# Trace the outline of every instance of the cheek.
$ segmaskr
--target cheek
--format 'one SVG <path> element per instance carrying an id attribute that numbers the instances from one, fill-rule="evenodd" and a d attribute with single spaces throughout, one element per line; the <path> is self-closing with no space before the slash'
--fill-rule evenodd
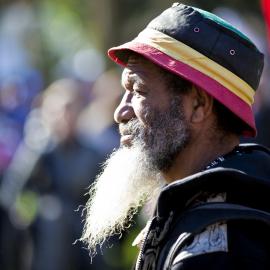
<path id="1" fill-rule="evenodd" d="M 136 99 L 138 100 L 132 100 L 132 104 L 134 112 L 138 120 L 145 126 L 146 126 L 148 121 L 149 115 L 151 111 L 151 105 L 145 100 L 140 100 Z"/>

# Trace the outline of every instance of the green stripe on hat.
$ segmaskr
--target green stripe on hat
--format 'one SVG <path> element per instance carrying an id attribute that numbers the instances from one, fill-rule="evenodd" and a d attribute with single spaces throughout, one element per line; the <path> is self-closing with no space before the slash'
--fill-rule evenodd
<path id="1" fill-rule="evenodd" d="M 192 7 L 193 9 L 197 11 L 203 16 L 208 19 L 209 19 L 226 28 L 234 32 L 246 40 L 254 45 L 254 43 L 245 35 L 244 34 L 229 23 L 223 19 L 219 17 L 214 14 L 204 10 L 194 7 Z"/>

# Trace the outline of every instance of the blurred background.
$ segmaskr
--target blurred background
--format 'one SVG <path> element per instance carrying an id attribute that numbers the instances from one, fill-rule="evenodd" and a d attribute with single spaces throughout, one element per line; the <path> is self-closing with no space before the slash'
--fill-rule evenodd
<path id="1" fill-rule="evenodd" d="M 119 137 L 112 117 L 114 109 L 121 96 L 120 77 L 121 69 L 107 59 L 106 52 L 108 48 L 129 40 L 142 30 L 147 23 L 164 9 L 172 5 L 173 1 L 158 0 L 0 0 L 0 270 L 40 270 L 129 269 L 133 264 L 138 249 L 130 245 L 144 223 L 138 217 L 135 228 L 131 227 L 121 239 L 112 239 L 113 248 L 105 249 L 103 255 L 94 257 L 92 264 L 87 252 L 79 243 L 73 244 L 81 236 L 82 226 L 81 207 L 88 198 L 84 195 L 98 172 L 100 165 L 113 149 L 118 147 Z M 254 107 L 258 129 L 258 136 L 254 141 L 262 143 L 270 148 L 270 132 L 269 117 L 270 113 L 269 58 L 269 50 L 266 21 L 270 22 L 269 0 L 262 3 L 258 0 L 187 0 L 181 2 L 211 11 L 232 23 L 253 40 L 266 57 L 265 69 Z"/>

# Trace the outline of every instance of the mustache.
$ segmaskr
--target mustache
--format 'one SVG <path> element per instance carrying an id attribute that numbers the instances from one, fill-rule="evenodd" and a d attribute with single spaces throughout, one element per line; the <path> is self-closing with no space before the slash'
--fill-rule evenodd
<path id="1" fill-rule="evenodd" d="M 119 126 L 119 132 L 121 136 L 130 135 L 135 136 L 139 135 L 142 129 L 142 125 L 140 124 L 138 119 L 132 119 L 125 123 L 120 123 Z"/>

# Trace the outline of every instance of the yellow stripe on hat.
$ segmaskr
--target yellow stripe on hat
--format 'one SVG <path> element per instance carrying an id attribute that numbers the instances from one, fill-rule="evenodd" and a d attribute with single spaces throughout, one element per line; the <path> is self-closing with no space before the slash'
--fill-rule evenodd
<path id="1" fill-rule="evenodd" d="M 225 87 L 230 91 L 236 95 L 246 103 L 251 106 L 253 104 L 255 92 L 252 87 L 236 75 L 230 71 L 219 64 L 200 53 L 194 49 L 179 41 L 163 33 L 156 30 L 145 28 L 133 41 L 138 42 L 149 45 L 155 48 L 169 56 L 193 68 L 210 77 Z"/>

